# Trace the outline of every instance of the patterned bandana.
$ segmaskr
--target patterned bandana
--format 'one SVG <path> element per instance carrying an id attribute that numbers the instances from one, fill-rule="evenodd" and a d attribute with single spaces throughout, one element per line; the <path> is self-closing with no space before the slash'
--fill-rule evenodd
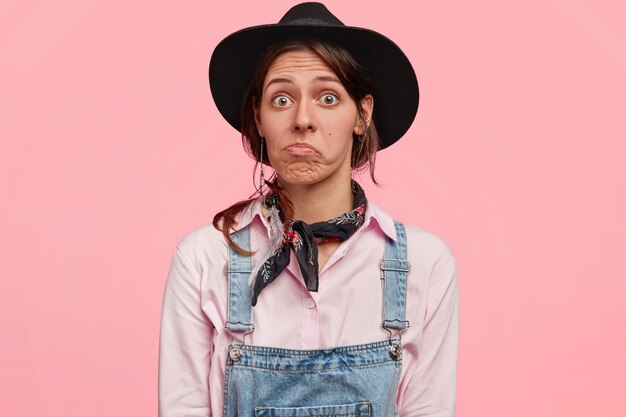
<path id="1" fill-rule="evenodd" d="M 277 224 L 282 226 L 282 237 L 273 244 L 269 256 L 258 268 L 253 290 L 252 305 L 256 305 L 260 292 L 280 274 L 290 262 L 291 248 L 294 249 L 307 289 L 316 292 L 318 288 L 318 243 L 347 240 L 363 223 L 367 202 L 363 189 L 356 181 L 352 180 L 351 185 L 354 198 L 353 209 L 329 220 L 315 223 L 310 225 L 300 220 L 291 220 L 283 225 L 281 220 L 284 218 L 278 195 L 274 193 L 266 196 L 262 208 L 265 213 L 269 213 L 270 221 L 277 230 Z"/>

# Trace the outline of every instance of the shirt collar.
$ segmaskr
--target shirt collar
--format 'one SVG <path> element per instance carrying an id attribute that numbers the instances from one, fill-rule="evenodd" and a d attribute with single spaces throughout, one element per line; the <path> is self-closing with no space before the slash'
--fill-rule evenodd
<path id="1" fill-rule="evenodd" d="M 397 242 L 397 236 L 393 218 L 387 212 L 368 199 L 367 204 L 367 208 L 365 212 L 364 227 L 373 222 L 389 237 Z M 264 226 L 269 238 L 270 226 L 268 219 L 263 216 L 261 209 L 261 199 L 257 198 L 252 203 L 245 207 L 243 211 L 239 213 L 236 219 L 238 223 L 231 228 L 236 232 L 255 221 L 259 222 Z"/>
<path id="2" fill-rule="evenodd" d="M 365 224 L 367 225 L 370 221 L 375 221 L 380 229 L 389 237 L 393 240 L 397 242 L 397 235 L 394 220 L 389 214 L 377 205 L 369 200 L 368 199 L 367 207 L 365 215 Z"/>

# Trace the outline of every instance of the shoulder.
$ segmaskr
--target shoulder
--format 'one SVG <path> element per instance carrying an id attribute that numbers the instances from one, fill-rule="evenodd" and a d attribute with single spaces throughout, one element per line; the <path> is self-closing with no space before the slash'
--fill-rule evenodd
<path id="1" fill-rule="evenodd" d="M 227 259 L 227 243 L 221 231 L 217 229 L 210 223 L 195 228 L 183 235 L 176 244 L 176 251 L 186 258 L 192 264 L 200 270 L 213 265 L 217 266 L 222 263 Z"/>
<path id="2" fill-rule="evenodd" d="M 394 221 L 402 224 L 404 227 L 407 245 L 407 258 L 411 265 L 412 273 L 411 275 L 421 282 L 428 282 L 433 285 L 434 281 L 449 280 L 453 280 L 456 276 L 456 258 L 450 246 L 439 234 L 419 226 L 408 224 L 395 218 L 380 207 L 372 203 L 372 215 L 375 216 L 381 228 L 387 235 L 395 234 L 394 228 Z"/>
<path id="3" fill-rule="evenodd" d="M 176 244 L 177 248 L 181 252 L 194 263 L 222 264 L 227 260 L 228 252 L 228 243 L 222 231 L 210 222 L 204 225 L 196 227 L 183 235 Z M 255 215 L 256 201 L 241 210 L 235 218 L 236 224 L 231 232 L 239 229 L 250 224 Z"/>
<path id="4" fill-rule="evenodd" d="M 225 244 L 225 239 L 222 232 L 209 223 L 195 228 L 184 234 L 178 241 L 176 245 L 182 251 L 189 254 L 204 250 L 214 250 Z"/>
<path id="5" fill-rule="evenodd" d="M 439 260 L 446 262 L 454 262 L 454 256 L 450 246 L 437 234 L 422 227 L 411 225 L 395 218 L 389 213 L 374 202 L 368 201 L 370 211 L 369 215 L 376 220 L 381 230 L 389 236 L 396 236 L 394 222 L 400 223 L 404 226 L 407 243 L 407 254 L 409 261 L 414 260 L 419 260 L 422 262 L 435 262 Z"/>
<path id="6" fill-rule="evenodd" d="M 457 277 L 457 268 L 455 255 L 449 245 L 438 235 L 423 228 L 410 225 L 405 225 L 405 229 L 407 238 L 407 257 L 411 265 L 411 274 L 414 278 L 413 280 L 415 285 L 426 285 L 430 288 L 448 288 L 452 285 L 456 285 Z"/>
<path id="7" fill-rule="evenodd" d="M 418 257 L 422 259 L 428 259 L 434 262 L 456 263 L 455 256 L 451 248 L 442 237 L 421 227 L 404 224 L 407 240 L 407 249 L 409 258 L 414 258 Z"/>

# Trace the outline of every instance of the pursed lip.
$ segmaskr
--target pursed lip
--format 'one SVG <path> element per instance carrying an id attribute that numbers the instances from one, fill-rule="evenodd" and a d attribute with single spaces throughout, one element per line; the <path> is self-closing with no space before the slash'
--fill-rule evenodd
<path id="1" fill-rule="evenodd" d="M 307 148 L 312 150 L 317 153 L 319 153 L 319 152 L 316 148 L 311 145 L 304 143 L 293 143 L 284 148 L 285 150 L 289 150 L 289 148 Z"/>

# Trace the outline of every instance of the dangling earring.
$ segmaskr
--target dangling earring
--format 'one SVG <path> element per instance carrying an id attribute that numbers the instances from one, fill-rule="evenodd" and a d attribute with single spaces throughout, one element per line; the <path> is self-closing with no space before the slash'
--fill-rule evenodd
<path id="1" fill-rule="evenodd" d="M 265 142 L 263 137 L 260 137 L 261 141 L 261 144 L 259 161 L 261 165 L 260 169 L 259 188 L 260 195 L 262 199 L 263 202 L 265 202 L 265 198 L 263 193 L 264 177 L 263 157 L 264 143 Z"/>

